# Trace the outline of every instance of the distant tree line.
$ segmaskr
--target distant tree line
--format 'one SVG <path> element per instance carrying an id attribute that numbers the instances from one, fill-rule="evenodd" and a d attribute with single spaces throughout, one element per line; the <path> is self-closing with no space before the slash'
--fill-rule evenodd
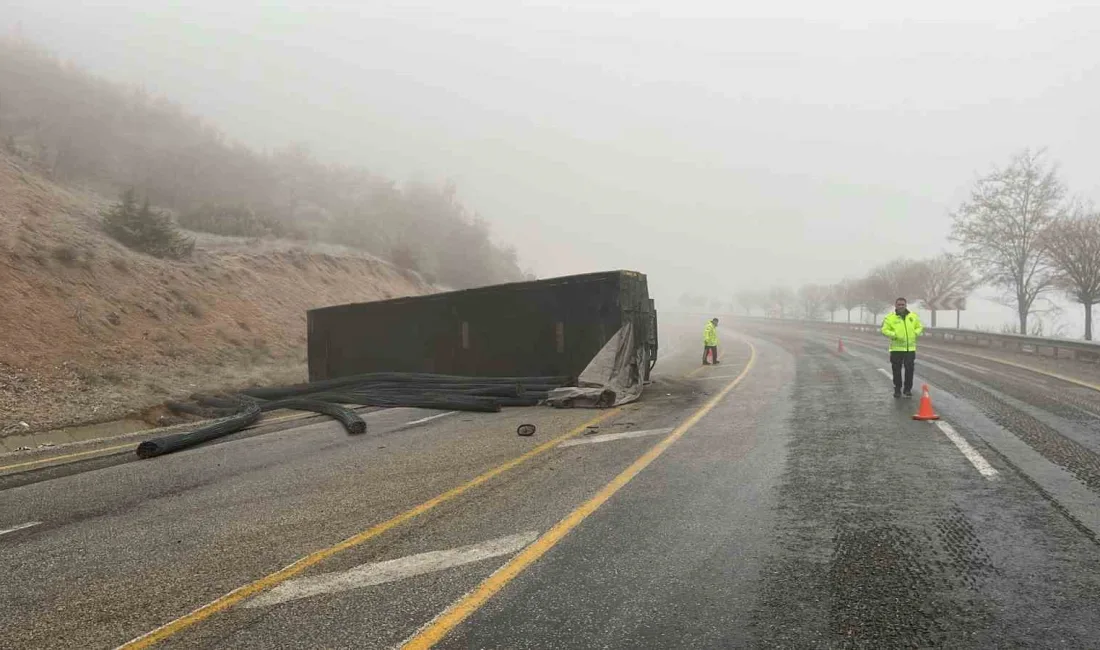
<path id="1" fill-rule="evenodd" d="M 950 297 L 965 297 L 975 285 L 969 268 L 959 256 L 947 253 L 925 260 L 901 259 L 876 267 L 864 277 L 844 280 L 832 285 L 809 284 L 794 290 L 779 285 L 766 291 L 741 291 L 736 296 L 739 307 L 748 314 L 759 308 L 765 315 L 783 318 L 797 318 L 818 319 L 827 316 L 834 321 L 839 311 L 848 322 L 853 322 L 853 312 L 875 319 L 891 309 L 897 297 L 904 297 L 913 302 L 933 303 L 940 299 Z M 936 313 L 932 313 L 935 326 Z"/>
<path id="2" fill-rule="evenodd" d="M 276 236 L 342 244 L 367 251 L 423 273 L 428 279 L 459 288 L 523 279 L 514 249 L 493 244 L 488 223 L 463 208 L 453 186 L 412 185 L 404 187 L 360 168 L 321 163 L 299 144 L 265 154 L 228 140 L 220 131 L 166 99 L 102 80 L 21 39 L 0 37 L 0 145 L 60 182 L 76 183 L 113 196 L 132 187 L 136 195 L 175 215 L 175 221 L 185 228 L 225 235 L 253 237 Z"/>
<path id="3" fill-rule="evenodd" d="M 952 240 L 961 251 L 923 260 L 900 259 L 875 267 L 865 277 L 846 279 L 833 285 L 811 284 L 795 289 L 779 286 L 763 291 L 740 291 L 735 301 L 746 314 L 756 310 L 773 317 L 817 319 L 843 312 L 850 323 L 854 310 L 875 320 L 890 309 L 898 296 L 931 308 L 949 298 L 963 298 L 982 285 L 1002 290 L 1005 303 L 1017 309 L 1019 333 L 1041 334 L 1038 328 L 1029 329 L 1029 319 L 1039 299 L 1060 293 L 1083 306 L 1085 317 L 1084 339 L 1093 340 L 1093 306 L 1100 301 L 1100 213 L 1091 203 L 1069 197 L 1056 165 L 1047 160 L 1044 151 L 1024 150 L 974 183 L 970 196 L 953 214 Z M 937 311 L 932 310 L 932 326 L 937 325 Z"/>

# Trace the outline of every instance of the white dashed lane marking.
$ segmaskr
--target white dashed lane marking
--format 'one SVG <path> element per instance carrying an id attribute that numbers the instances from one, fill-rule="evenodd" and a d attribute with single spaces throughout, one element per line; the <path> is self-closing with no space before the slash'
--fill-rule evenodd
<path id="1" fill-rule="evenodd" d="M 949 423 L 941 420 L 934 422 L 937 426 L 983 476 L 991 480 L 997 476 L 998 472 L 981 456 L 979 452 L 975 449 L 959 434 L 954 429 Z"/>
<path id="2" fill-rule="evenodd" d="M 0 529 L 0 536 L 11 533 L 26 529 L 35 526 L 39 525 L 43 522 L 34 521 L 28 522 L 4 529 Z"/>
<path id="3" fill-rule="evenodd" d="M 988 479 L 993 479 L 999 474 L 995 469 L 948 423 L 939 419 L 935 424 L 944 434 L 960 451 L 981 474 Z M 892 373 L 886 369 L 878 368 L 879 372 L 892 379 Z"/>
<path id="4" fill-rule="evenodd" d="M 249 608 L 265 607 L 323 594 L 335 593 L 394 582 L 492 558 L 516 553 L 538 538 L 539 533 L 532 531 L 453 549 L 422 553 L 392 560 L 360 565 L 346 571 L 328 573 L 300 578 L 285 582 L 245 604 Z"/>
<path id="5" fill-rule="evenodd" d="M 562 448 L 581 445 L 607 442 L 616 440 L 642 437 L 666 434 L 672 431 L 671 427 L 662 429 L 643 430 L 614 433 L 595 435 L 579 438 L 571 439 L 558 446 Z"/>
<path id="6" fill-rule="evenodd" d="M 412 427 L 421 424 L 457 414 L 457 411 L 450 411 L 414 420 L 400 425 L 400 428 Z"/>

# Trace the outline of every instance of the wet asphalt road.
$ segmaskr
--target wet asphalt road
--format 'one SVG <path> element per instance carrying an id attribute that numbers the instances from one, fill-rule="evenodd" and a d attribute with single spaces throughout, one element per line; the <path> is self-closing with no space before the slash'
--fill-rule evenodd
<path id="1" fill-rule="evenodd" d="M 511 409 L 502 414 L 457 414 L 417 423 L 437 413 L 398 409 L 371 415 L 368 436 L 350 438 L 330 422 L 266 432 L 150 461 L 104 464 L 4 483 L 0 458 L 0 531 L 35 522 L 32 526 L 0 534 L 0 648 L 113 648 L 176 620 L 155 639 L 159 648 L 388 648 L 438 638 L 443 648 L 896 648 L 1096 648 L 1100 631 L 1100 393 L 938 347 L 918 357 L 918 381 L 928 382 L 945 427 L 911 420 L 917 400 L 892 400 L 883 345 L 873 338 L 851 340 L 843 355 L 830 340 L 789 328 L 723 331 L 723 365 L 699 368 L 696 330 L 663 321 L 666 353 L 642 401 L 615 412 Z M 514 435 L 522 422 L 537 423 L 532 439 Z M 285 574 L 274 574 L 302 557 L 310 563 Z"/>

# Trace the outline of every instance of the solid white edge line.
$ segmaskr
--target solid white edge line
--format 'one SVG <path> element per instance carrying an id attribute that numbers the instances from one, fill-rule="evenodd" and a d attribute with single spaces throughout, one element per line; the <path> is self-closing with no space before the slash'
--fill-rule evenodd
<path id="1" fill-rule="evenodd" d="M 957 433 L 951 425 L 943 420 L 934 422 L 937 426 L 944 434 L 960 451 L 979 472 L 988 479 L 994 479 L 999 473 L 980 454 L 977 450 L 972 447 L 961 435 Z"/>
<path id="2" fill-rule="evenodd" d="M 538 531 L 530 531 L 453 549 L 427 552 L 390 560 L 359 565 L 348 570 L 327 573 L 295 579 L 284 583 L 244 604 L 246 608 L 265 607 L 319 595 L 335 593 L 396 582 L 409 578 L 518 552 L 539 537 Z"/>
<path id="3" fill-rule="evenodd" d="M 35 526 L 39 525 L 43 522 L 37 521 L 33 521 L 17 525 L 13 527 L 5 529 L 0 530 L 0 536 Z"/>
<path id="4" fill-rule="evenodd" d="M 622 432 L 594 435 L 586 437 L 570 439 L 558 445 L 559 448 L 563 448 L 587 444 L 593 444 L 607 442 L 616 440 L 650 436 L 670 433 L 672 428 L 662 428 L 664 429 L 641 430 Z"/>
<path id="5" fill-rule="evenodd" d="M 998 472 L 948 423 L 938 419 L 935 423 L 945 435 L 983 476 L 991 480 L 997 476 Z M 892 379 L 892 373 L 882 368 L 878 368 L 878 371 Z"/>

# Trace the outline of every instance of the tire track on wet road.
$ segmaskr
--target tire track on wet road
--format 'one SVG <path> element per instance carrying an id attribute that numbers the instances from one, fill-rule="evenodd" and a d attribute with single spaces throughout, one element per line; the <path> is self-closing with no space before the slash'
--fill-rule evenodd
<path id="1" fill-rule="evenodd" d="M 997 606 L 980 589 L 996 569 L 969 519 L 955 503 L 951 488 L 954 480 L 985 482 L 932 427 L 909 420 L 911 401 L 892 401 L 876 373 L 858 372 L 852 358 L 836 354 L 815 342 L 803 342 L 796 354 L 798 359 L 788 464 L 780 492 L 781 531 L 776 554 L 765 573 L 771 575 L 753 622 L 762 645 L 789 647 L 923 647 L 943 645 L 990 624 Z M 970 473 L 960 480 L 954 476 L 963 471 Z"/>

